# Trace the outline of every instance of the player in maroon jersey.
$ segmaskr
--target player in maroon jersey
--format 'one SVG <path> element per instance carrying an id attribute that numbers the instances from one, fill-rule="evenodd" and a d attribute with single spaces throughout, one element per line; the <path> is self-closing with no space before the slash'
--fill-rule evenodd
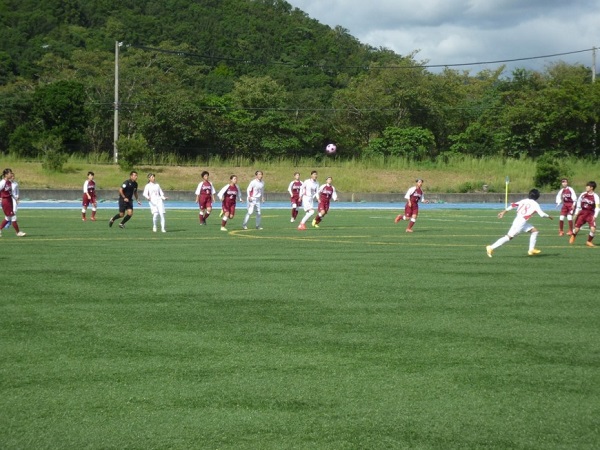
<path id="1" fill-rule="evenodd" d="M 228 220 L 234 218 L 236 205 L 237 201 L 243 202 L 242 193 L 237 184 L 237 176 L 231 174 L 230 179 L 230 183 L 222 188 L 217 195 L 222 202 L 222 210 L 223 212 L 221 226 L 221 231 L 227 231 L 226 226 Z"/>
<path id="2" fill-rule="evenodd" d="M 297 217 L 299 212 L 298 209 L 301 204 L 301 198 L 300 194 L 302 186 L 302 182 L 300 180 L 300 173 L 295 171 L 294 176 L 294 180 L 291 181 L 288 187 L 288 193 L 290 194 L 291 208 L 291 217 L 290 222 L 294 222 Z"/>
<path id="3" fill-rule="evenodd" d="M 318 214 L 312 222 L 312 227 L 319 228 L 320 223 L 329 210 L 331 200 L 337 201 L 337 193 L 335 188 L 332 184 L 332 177 L 327 177 L 325 184 L 319 187 L 318 194 L 319 199 L 318 208 Z"/>
<path id="4" fill-rule="evenodd" d="M 97 202 L 96 198 L 96 194 L 94 176 L 94 172 L 88 171 L 87 178 L 83 186 L 82 214 L 82 221 L 86 221 L 86 211 L 90 204 L 92 205 L 92 211 L 91 220 L 96 221 Z"/>
<path id="5" fill-rule="evenodd" d="M 201 225 L 206 225 L 206 219 L 210 216 L 212 209 L 212 204 L 214 201 L 216 192 L 213 184 L 209 180 L 209 171 L 204 171 L 200 174 L 203 180 L 199 183 L 195 192 L 196 197 L 195 201 L 199 206 L 199 220 Z"/>
<path id="6" fill-rule="evenodd" d="M 405 207 L 404 215 L 398 215 L 395 219 L 395 224 L 402 220 L 409 220 L 409 223 L 406 229 L 406 232 L 413 233 L 412 229 L 416 221 L 419 210 L 419 202 L 428 203 L 425 199 L 422 189 L 423 179 L 416 179 L 416 185 L 408 189 L 404 197 L 407 201 Z"/>
<path id="7" fill-rule="evenodd" d="M 573 229 L 573 216 L 576 204 L 577 197 L 575 192 L 572 187 L 568 186 L 568 179 L 561 179 L 561 188 L 558 192 L 556 198 L 556 203 L 559 208 L 562 203 L 560 210 L 559 223 L 559 236 L 564 236 L 564 220 L 567 219 L 569 231 L 567 233 L 568 235 L 572 235 Z"/>
<path id="8" fill-rule="evenodd" d="M 0 181 L 0 198 L 2 206 L 2 209 L 5 215 L 4 219 L 0 225 L 0 230 L 4 229 L 4 228 L 10 221 L 16 232 L 18 237 L 22 237 L 27 234 L 21 231 L 20 230 L 17 221 L 16 215 L 14 211 L 14 207 L 12 185 L 11 178 L 12 180 L 13 172 L 9 167 L 3 170 L 3 177 Z M 2 236 L 1 231 L 0 232 L 0 236 Z"/>
<path id="9" fill-rule="evenodd" d="M 572 234 L 569 240 L 569 244 L 573 244 L 578 233 L 583 225 L 588 224 L 589 228 L 589 234 L 587 240 L 586 245 L 590 247 L 595 247 L 592 241 L 594 237 L 596 228 L 596 219 L 600 211 L 600 198 L 595 192 L 597 185 L 595 181 L 589 181 L 586 185 L 585 192 L 582 193 L 577 200 L 575 215 L 575 226 Z"/>

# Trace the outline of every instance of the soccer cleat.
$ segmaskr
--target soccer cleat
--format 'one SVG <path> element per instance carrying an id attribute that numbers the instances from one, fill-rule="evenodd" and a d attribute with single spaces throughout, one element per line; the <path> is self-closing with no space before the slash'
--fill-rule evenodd
<path id="1" fill-rule="evenodd" d="M 222 209 L 219 214 L 219 217 L 222 217 L 224 213 L 224 212 Z"/>
<path id="2" fill-rule="evenodd" d="M 409 228 L 408 228 L 404 231 L 408 233 L 413 233 L 413 230 Z"/>
<path id="3" fill-rule="evenodd" d="M 263 228 L 259 226 L 256 226 L 256 229 L 259 230 L 263 230 Z"/>
<path id="4" fill-rule="evenodd" d="M 220 230 L 223 231 L 228 231 L 225 227 L 221 226 Z"/>
<path id="5" fill-rule="evenodd" d="M 306 230 L 306 227 L 304 223 L 299 223 L 301 224 L 297 227 L 298 229 L 299 230 Z"/>
<path id="6" fill-rule="evenodd" d="M 157 228 L 155 227 L 153 227 L 152 231 L 155 232 L 157 232 Z"/>
<path id="7" fill-rule="evenodd" d="M 403 216 L 402 218 L 402 215 L 397 215 L 394 221 L 396 223 L 397 223 L 402 220 Z"/>
<path id="8" fill-rule="evenodd" d="M 292 223 L 296 220 L 292 217 L 291 219 L 290 219 L 291 224 Z"/>
<path id="9" fill-rule="evenodd" d="M 491 246 L 487 245 L 489 246 L 486 246 L 486 252 L 488 257 L 492 258 L 493 254 L 493 250 L 494 251 Z"/>
<path id="10" fill-rule="evenodd" d="M 84 221 L 85 223 L 86 219 L 85 216 L 84 218 L 83 216 L 82 221 Z"/>
<path id="11" fill-rule="evenodd" d="M 573 234 L 573 233 L 570 229 L 567 233 L 567 235 L 572 236 Z"/>
<path id="12" fill-rule="evenodd" d="M 18 237 L 22 237 L 26 236 L 26 233 L 21 231 L 16 234 Z"/>
<path id="13" fill-rule="evenodd" d="M 242 228 L 243 230 L 247 230 L 248 229 L 246 225 L 243 225 Z"/>
<path id="14" fill-rule="evenodd" d="M 533 249 L 529 251 L 528 250 L 528 255 L 531 256 L 536 255 L 541 253 L 541 250 L 535 249 L 535 248 Z"/>
<path id="15" fill-rule="evenodd" d="M 313 219 L 312 221 L 312 225 L 313 227 L 317 227 L 317 224 L 316 219 Z"/>
<path id="16" fill-rule="evenodd" d="M 569 244 L 574 244 L 575 240 L 575 234 L 572 234 L 569 240 Z"/>
<path id="17" fill-rule="evenodd" d="M 119 226 L 119 228 L 124 229 L 125 227 L 126 226 L 122 223 L 120 223 Z"/>
<path id="18" fill-rule="evenodd" d="M 166 233 L 166 229 L 162 229 L 161 231 L 162 233 Z"/>
<path id="19" fill-rule="evenodd" d="M 96 218 L 95 217 L 91 217 L 91 221 L 96 221 Z"/>
<path id="20" fill-rule="evenodd" d="M 111 218 L 109 221 L 109 227 L 112 227 L 114 222 L 115 221 Z"/>
<path id="21" fill-rule="evenodd" d="M 564 236 L 564 232 L 563 231 L 559 231 L 559 236 L 562 236 L 560 237 Z"/>
<path id="22" fill-rule="evenodd" d="M 594 247 L 597 245 L 593 244 L 593 242 L 589 241 L 588 241 L 586 242 L 586 246 L 590 247 Z"/>

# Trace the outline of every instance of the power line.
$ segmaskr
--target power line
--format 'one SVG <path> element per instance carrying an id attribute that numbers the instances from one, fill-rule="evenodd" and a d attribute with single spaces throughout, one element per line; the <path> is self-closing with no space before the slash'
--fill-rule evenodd
<path id="1" fill-rule="evenodd" d="M 275 65 L 299 68 L 342 69 L 359 69 L 370 70 L 371 66 L 335 66 L 324 64 L 298 64 L 286 62 L 234 58 L 200 54 L 182 51 L 172 50 L 168 50 L 140 45 L 131 45 L 131 47 L 149 51 L 152 51 L 184 57 L 204 59 L 208 59 L 212 61 L 224 61 L 252 65 Z M 376 69 L 404 69 L 452 67 L 484 65 L 515 62 L 539 59 L 544 59 L 570 55 L 588 52 L 593 52 L 595 48 L 586 49 L 552 54 L 509 59 L 486 61 L 481 61 L 466 63 L 444 64 L 430 64 L 403 66 L 377 66 Z"/>

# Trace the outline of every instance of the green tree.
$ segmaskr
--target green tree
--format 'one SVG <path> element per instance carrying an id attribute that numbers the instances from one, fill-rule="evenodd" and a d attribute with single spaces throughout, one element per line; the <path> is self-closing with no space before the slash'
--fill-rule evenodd
<path id="1" fill-rule="evenodd" d="M 85 94 L 84 87 L 81 83 L 73 81 L 60 81 L 47 85 L 38 87 L 33 96 L 32 121 L 39 121 L 41 130 L 52 134 L 59 138 L 70 152 L 83 150 L 84 133 L 88 123 L 87 111 L 85 107 Z"/>

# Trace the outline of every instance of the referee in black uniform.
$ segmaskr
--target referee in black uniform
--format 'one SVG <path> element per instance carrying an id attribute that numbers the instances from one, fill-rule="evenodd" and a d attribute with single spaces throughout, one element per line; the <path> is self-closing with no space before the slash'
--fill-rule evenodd
<path id="1" fill-rule="evenodd" d="M 109 222 L 109 227 L 112 227 L 113 223 L 120 218 L 124 218 L 119 224 L 119 228 L 124 228 L 126 222 L 133 216 L 133 197 L 137 201 L 138 205 L 142 205 L 138 198 L 138 191 L 137 193 L 138 186 L 137 181 L 138 175 L 136 171 L 132 171 L 128 180 L 125 180 L 119 190 L 119 213 L 112 217 Z"/>

